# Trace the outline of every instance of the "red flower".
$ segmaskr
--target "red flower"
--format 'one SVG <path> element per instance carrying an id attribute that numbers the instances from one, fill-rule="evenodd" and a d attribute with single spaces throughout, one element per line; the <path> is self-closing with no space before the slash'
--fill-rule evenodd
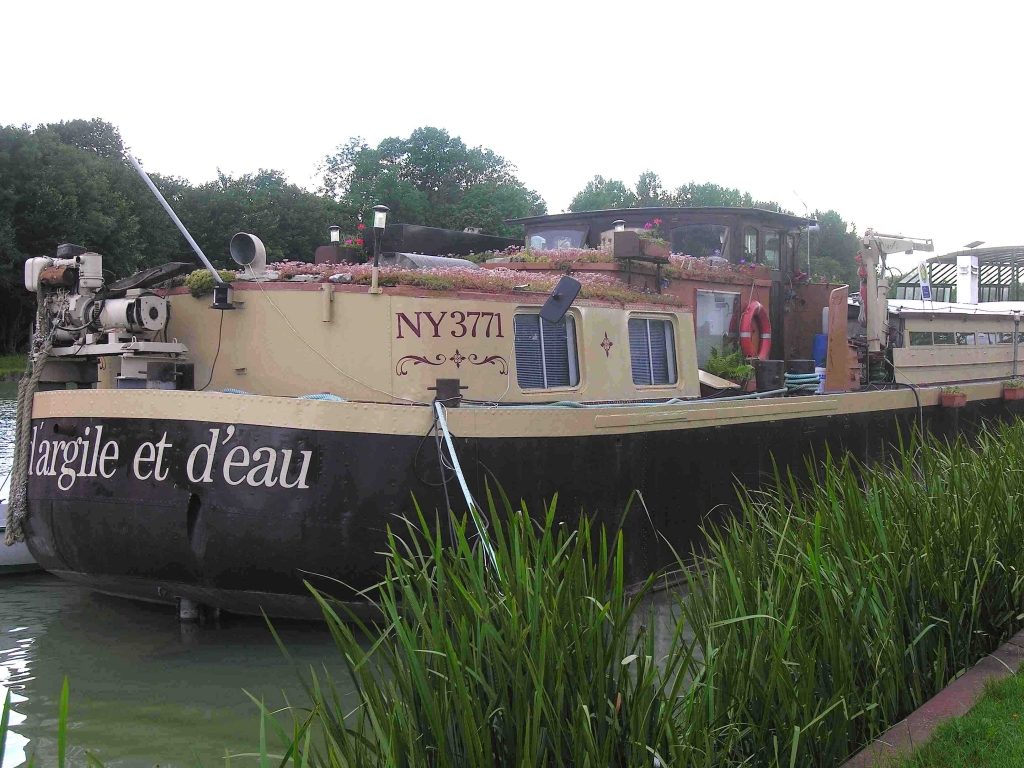
<path id="1" fill-rule="evenodd" d="M 361 238 L 356 238 L 355 243 L 357 245 L 363 245 L 363 239 Z"/>
<path id="2" fill-rule="evenodd" d="M 660 225 L 662 222 L 662 220 L 657 218 L 653 220 L 653 223 L 656 225 Z"/>
<path id="3" fill-rule="evenodd" d="M 361 231 L 365 229 L 365 225 L 364 224 L 360 222 L 357 226 L 357 230 L 359 230 Z"/>

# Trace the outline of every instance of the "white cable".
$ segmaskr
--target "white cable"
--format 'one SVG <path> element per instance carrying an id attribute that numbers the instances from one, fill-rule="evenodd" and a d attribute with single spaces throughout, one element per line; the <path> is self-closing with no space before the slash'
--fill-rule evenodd
<path id="1" fill-rule="evenodd" d="M 456 454 L 445 416 L 444 406 L 436 400 L 434 405 L 449 453 L 459 482 L 470 512 L 476 526 L 485 550 L 496 573 L 500 575 L 495 555 L 486 534 L 486 528 L 480 520 L 477 506 L 469 490 Z"/>
<path id="2" fill-rule="evenodd" d="M 251 275 L 265 297 L 271 305 L 281 316 L 292 331 L 307 347 L 321 358 L 337 372 L 356 383 L 374 392 L 385 395 L 390 398 L 401 400 L 418 405 L 427 405 L 425 403 L 383 391 L 364 383 L 341 369 L 308 342 L 291 323 L 283 312 L 272 300 L 253 271 L 251 265 L 246 265 Z"/>

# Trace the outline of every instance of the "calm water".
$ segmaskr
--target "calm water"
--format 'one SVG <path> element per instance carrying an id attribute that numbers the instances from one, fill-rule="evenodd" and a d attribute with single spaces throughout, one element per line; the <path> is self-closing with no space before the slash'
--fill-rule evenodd
<path id="1" fill-rule="evenodd" d="M 284 658 L 262 620 L 226 616 L 218 627 L 180 626 L 171 607 L 151 606 L 100 595 L 45 574 L 16 576 L 0 576 L 0 700 L 10 688 L 15 711 L 2 768 L 14 768 L 35 752 L 37 765 L 55 765 L 58 705 L 63 678 L 68 677 L 70 690 L 69 743 L 73 766 L 85 765 L 85 748 L 111 767 L 195 766 L 190 747 L 195 749 L 204 766 L 222 765 L 226 749 L 232 754 L 255 752 L 259 743 L 258 710 L 242 689 L 266 700 L 269 709 L 284 705 L 284 696 L 301 707 L 307 700 L 296 675 Z M 319 624 L 274 623 L 290 652 L 299 664 L 326 664 L 338 683 L 345 677 L 327 630 Z M 8 474 L 13 436 L 14 401 L 0 398 L 0 480 Z M 254 758 L 233 758 L 232 765 L 258 765 Z M 14 391 L 8 386 L 0 394 L 10 398 Z"/>

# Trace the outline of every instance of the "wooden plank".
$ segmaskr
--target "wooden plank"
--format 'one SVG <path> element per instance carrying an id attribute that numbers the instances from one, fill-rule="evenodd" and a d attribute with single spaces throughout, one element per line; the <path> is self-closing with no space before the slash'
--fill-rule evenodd
<path id="1" fill-rule="evenodd" d="M 849 390 L 849 370 L 847 324 L 848 302 L 848 286 L 842 286 L 833 290 L 830 295 L 829 310 L 828 344 L 826 362 L 825 393 L 842 392 Z"/>
<path id="2" fill-rule="evenodd" d="M 711 374 L 703 370 L 699 370 L 699 384 L 718 389 L 740 389 L 739 385 L 732 381 Z"/>
<path id="3" fill-rule="evenodd" d="M 683 406 L 670 406 L 666 409 L 652 407 L 620 414 L 604 414 L 595 416 L 594 426 L 599 429 L 644 426 L 675 422 L 700 422 L 713 421 L 725 423 L 737 420 L 771 419 L 793 415 L 806 415 L 819 414 L 836 410 L 839 404 L 837 398 L 820 397 L 782 398 L 761 401 L 749 400 L 705 407 Z"/>

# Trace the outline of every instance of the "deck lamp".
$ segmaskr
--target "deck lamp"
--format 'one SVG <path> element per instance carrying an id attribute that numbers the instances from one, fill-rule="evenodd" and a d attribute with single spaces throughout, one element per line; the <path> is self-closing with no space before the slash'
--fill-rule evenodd
<path id="1" fill-rule="evenodd" d="M 372 281 L 369 293 L 373 294 L 377 294 L 381 293 L 378 283 L 379 261 L 379 257 L 381 245 L 381 238 L 386 225 L 386 220 L 389 208 L 381 203 L 373 207 L 374 213 L 373 227 L 374 233 L 374 255 L 372 275 Z"/>
<path id="2" fill-rule="evenodd" d="M 340 244 L 340 226 L 336 225 L 329 226 L 330 242 L 333 244 Z"/>
<path id="3" fill-rule="evenodd" d="M 615 232 L 620 232 L 625 231 L 625 221 L 620 219 L 612 222 L 613 226 Z"/>

